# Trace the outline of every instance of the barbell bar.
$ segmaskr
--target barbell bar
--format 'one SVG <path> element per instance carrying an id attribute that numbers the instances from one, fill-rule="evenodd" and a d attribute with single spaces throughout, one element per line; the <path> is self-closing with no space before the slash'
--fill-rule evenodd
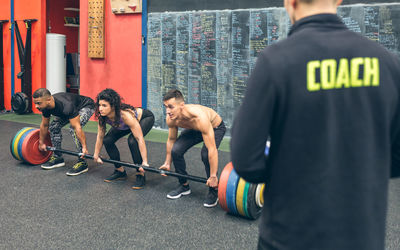
<path id="1" fill-rule="evenodd" d="M 105 159 L 100 157 L 103 162 L 122 165 L 128 167 L 137 169 L 142 168 L 146 171 L 151 172 L 162 174 L 179 178 L 179 177 L 198 182 L 202 183 L 206 183 L 208 179 L 196 176 L 180 174 L 178 173 L 154 168 L 126 162 L 109 159 Z M 57 149 L 54 147 L 46 146 L 47 150 L 76 156 L 80 157 L 82 156 L 86 158 L 93 159 L 94 159 L 93 155 L 80 153 L 78 152 L 62 149 Z"/>

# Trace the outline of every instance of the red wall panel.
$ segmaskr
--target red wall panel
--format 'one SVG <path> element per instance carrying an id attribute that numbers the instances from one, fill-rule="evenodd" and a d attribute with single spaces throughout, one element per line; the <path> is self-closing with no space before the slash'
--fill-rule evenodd
<path id="1" fill-rule="evenodd" d="M 47 33 L 53 33 L 62 34 L 66 35 L 66 45 L 67 53 L 77 53 L 78 51 L 79 43 L 78 39 L 79 33 L 79 27 L 69 27 L 64 25 L 64 17 L 79 17 L 79 12 L 68 10 L 63 9 L 66 8 L 75 8 L 79 9 L 79 0 L 47 0 L 46 3 L 47 14 L 46 17 L 46 27 Z"/>
<path id="2" fill-rule="evenodd" d="M 10 22 L 3 24 L 3 48 L 1 48 L 3 51 L 4 73 L 4 100 L 5 108 L 9 110 L 10 109 L 11 95 L 11 52 L 10 54 L 11 46 L 11 31 L 9 30 Z M 0 20 L 10 20 L 10 0 L 0 0 Z"/>
<path id="3" fill-rule="evenodd" d="M 80 7 L 81 8 L 80 15 L 81 24 L 80 29 L 80 70 L 81 74 L 80 83 L 80 93 L 93 98 L 102 90 L 106 88 L 114 88 L 125 100 L 125 102 L 135 106 L 141 106 L 141 23 L 141 14 L 132 14 L 116 15 L 111 12 L 110 1 L 105 0 L 105 59 L 92 59 L 88 57 L 88 1 L 81 0 Z"/>
<path id="4" fill-rule="evenodd" d="M 45 0 L 26 0 L 22 1 L 15 1 L 14 6 L 14 17 L 18 24 L 24 44 L 25 46 L 26 36 L 26 26 L 22 19 L 38 19 L 38 21 L 32 24 L 32 41 L 31 45 L 32 61 L 32 90 L 45 86 L 45 39 L 43 39 L 45 32 Z M 11 52 L 11 31 L 9 30 L 10 24 L 9 22 L 3 33 L 4 45 L 4 57 L 5 91 L 5 108 L 11 110 L 11 54 L 14 53 L 15 63 L 15 92 L 19 92 L 21 89 L 21 80 L 16 76 L 20 71 L 20 65 L 16 40 L 14 33 L 15 50 Z M 0 5 L 0 18 L 10 20 L 11 9 L 9 0 L 1 0 Z"/>
<path id="5" fill-rule="evenodd" d="M 46 16 L 46 0 L 24 0 L 22 1 L 16 1 L 14 6 L 15 10 L 14 15 L 15 19 L 18 23 L 23 41 L 25 44 L 26 36 L 26 28 L 23 19 L 35 19 L 39 20 L 32 24 L 32 38 L 31 49 L 32 57 L 31 55 L 32 65 L 32 91 L 34 91 L 38 88 L 46 86 L 45 79 L 46 74 L 45 67 L 45 33 L 46 24 L 45 20 Z M 20 62 L 19 62 L 17 46 L 15 46 L 15 72 L 17 75 L 20 71 Z M 15 92 L 21 91 L 21 80 L 15 77 Z"/>

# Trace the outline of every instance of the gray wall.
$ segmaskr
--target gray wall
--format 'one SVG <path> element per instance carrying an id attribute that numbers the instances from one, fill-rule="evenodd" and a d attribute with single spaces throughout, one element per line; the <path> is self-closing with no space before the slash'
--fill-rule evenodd
<path id="1" fill-rule="evenodd" d="M 156 116 L 155 126 L 165 128 L 165 110 L 162 105 L 162 96 L 170 89 L 176 88 L 182 91 L 187 102 L 199 104 L 215 109 L 223 118 L 228 128 L 231 126 L 235 112 L 241 103 L 246 86 L 247 79 L 253 69 L 259 52 L 269 45 L 286 37 L 291 25 L 284 8 L 278 7 L 257 9 L 192 11 L 174 12 L 162 12 L 150 13 L 148 17 L 147 52 L 147 69 L 148 99 L 147 106 Z M 338 14 L 350 29 L 367 37 L 379 43 L 394 53 L 400 55 L 400 3 L 394 4 L 362 5 L 343 5 L 338 8 Z"/>
<path id="2" fill-rule="evenodd" d="M 278 7 L 283 7 L 283 0 L 148 0 L 148 11 L 151 12 L 179 11 L 204 10 L 212 10 L 235 9 L 261 8 Z M 375 0 L 371 1 L 349 0 L 343 0 L 342 5 L 355 4 L 360 3 L 364 4 L 383 3 L 394 3 L 399 1 L 393 0 Z"/>

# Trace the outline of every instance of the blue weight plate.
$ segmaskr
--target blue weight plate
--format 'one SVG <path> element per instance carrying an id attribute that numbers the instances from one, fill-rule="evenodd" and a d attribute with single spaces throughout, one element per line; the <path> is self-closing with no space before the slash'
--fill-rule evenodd
<path id="1" fill-rule="evenodd" d="M 233 169 L 230 174 L 228 180 L 226 194 L 227 205 L 230 212 L 230 213 L 234 214 L 238 214 L 237 208 L 236 205 L 236 192 L 238 184 L 239 179 L 240 179 L 238 175 L 234 169 Z"/>

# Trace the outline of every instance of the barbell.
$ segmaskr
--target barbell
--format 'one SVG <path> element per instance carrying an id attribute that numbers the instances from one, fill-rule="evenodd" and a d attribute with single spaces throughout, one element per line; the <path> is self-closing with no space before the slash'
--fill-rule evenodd
<path id="1" fill-rule="evenodd" d="M 257 219 L 260 215 L 264 203 L 263 192 L 265 188 L 265 184 L 256 184 L 247 182 L 236 173 L 231 162 L 229 162 L 222 171 L 219 179 L 218 192 L 219 203 L 222 209 L 231 214 L 240 216 L 251 219 Z M 10 143 L 10 149 L 12 156 L 16 159 L 32 165 L 39 165 L 47 162 L 53 152 L 57 152 L 85 158 L 94 159 L 92 155 L 82 153 L 63 149 L 58 149 L 51 146 L 47 146 L 47 151 L 39 151 L 39 140 L 40 130 L 32 127 L 26 127 L 18 131 Z M 126 162 L 101 158 L 103 162 L 114 164 L 118 164 L 124 166 L 137 169 L 142 168 L 146 171 L 176 177 L 182 177 L 197 182 L 204 183 L 208 182 L 206 178 L 190 175 L 185 175 L 170 171 L 162 170 L 154 168 Z M 51 145 L 49 134 L 45 140 L 45 145 Z M 265 154 L 269 153 L 266 147 Z"/>
<path id="2" fill-rule="evenodd" d="M 115 164 L 118 164 L 124 166 L 137 169 L 142 168 L 146 171 L 151 172 L 167 175 L 168 176 L 181 177 L 198 182 L 202 183 L 206 183 L 207 179 L 205 178 L 189 175 L 180 174 L 178 173 L 154 168 L 126 162 L 109 159 L 100 158 L 104 162 Z M 57 149 L 54 147 L 47 146 L 47 150 L 76 156 L 80 157 L 83 156 L 86 158 L 90 159 L 94 159 L 93 155 L 80 153 L 80 152 L 71 151 L 63 149 Z"/>
<path id="3" fill-rule="evenodd" d="M 13 157 L 18 160 L 34 165 L 38 165 L 47 162 L 50 157 L 52 153 L 51 151 L 39 151 L 38 147 L 39 145 L 39 140 L 40 130 L 32 127 L 26 127 L 19 130 L 13 138 L 10 143 L 10 150 Z M 51 145 L 51 140 L 49 134 L 45 139 L 45 145 Z"/>

